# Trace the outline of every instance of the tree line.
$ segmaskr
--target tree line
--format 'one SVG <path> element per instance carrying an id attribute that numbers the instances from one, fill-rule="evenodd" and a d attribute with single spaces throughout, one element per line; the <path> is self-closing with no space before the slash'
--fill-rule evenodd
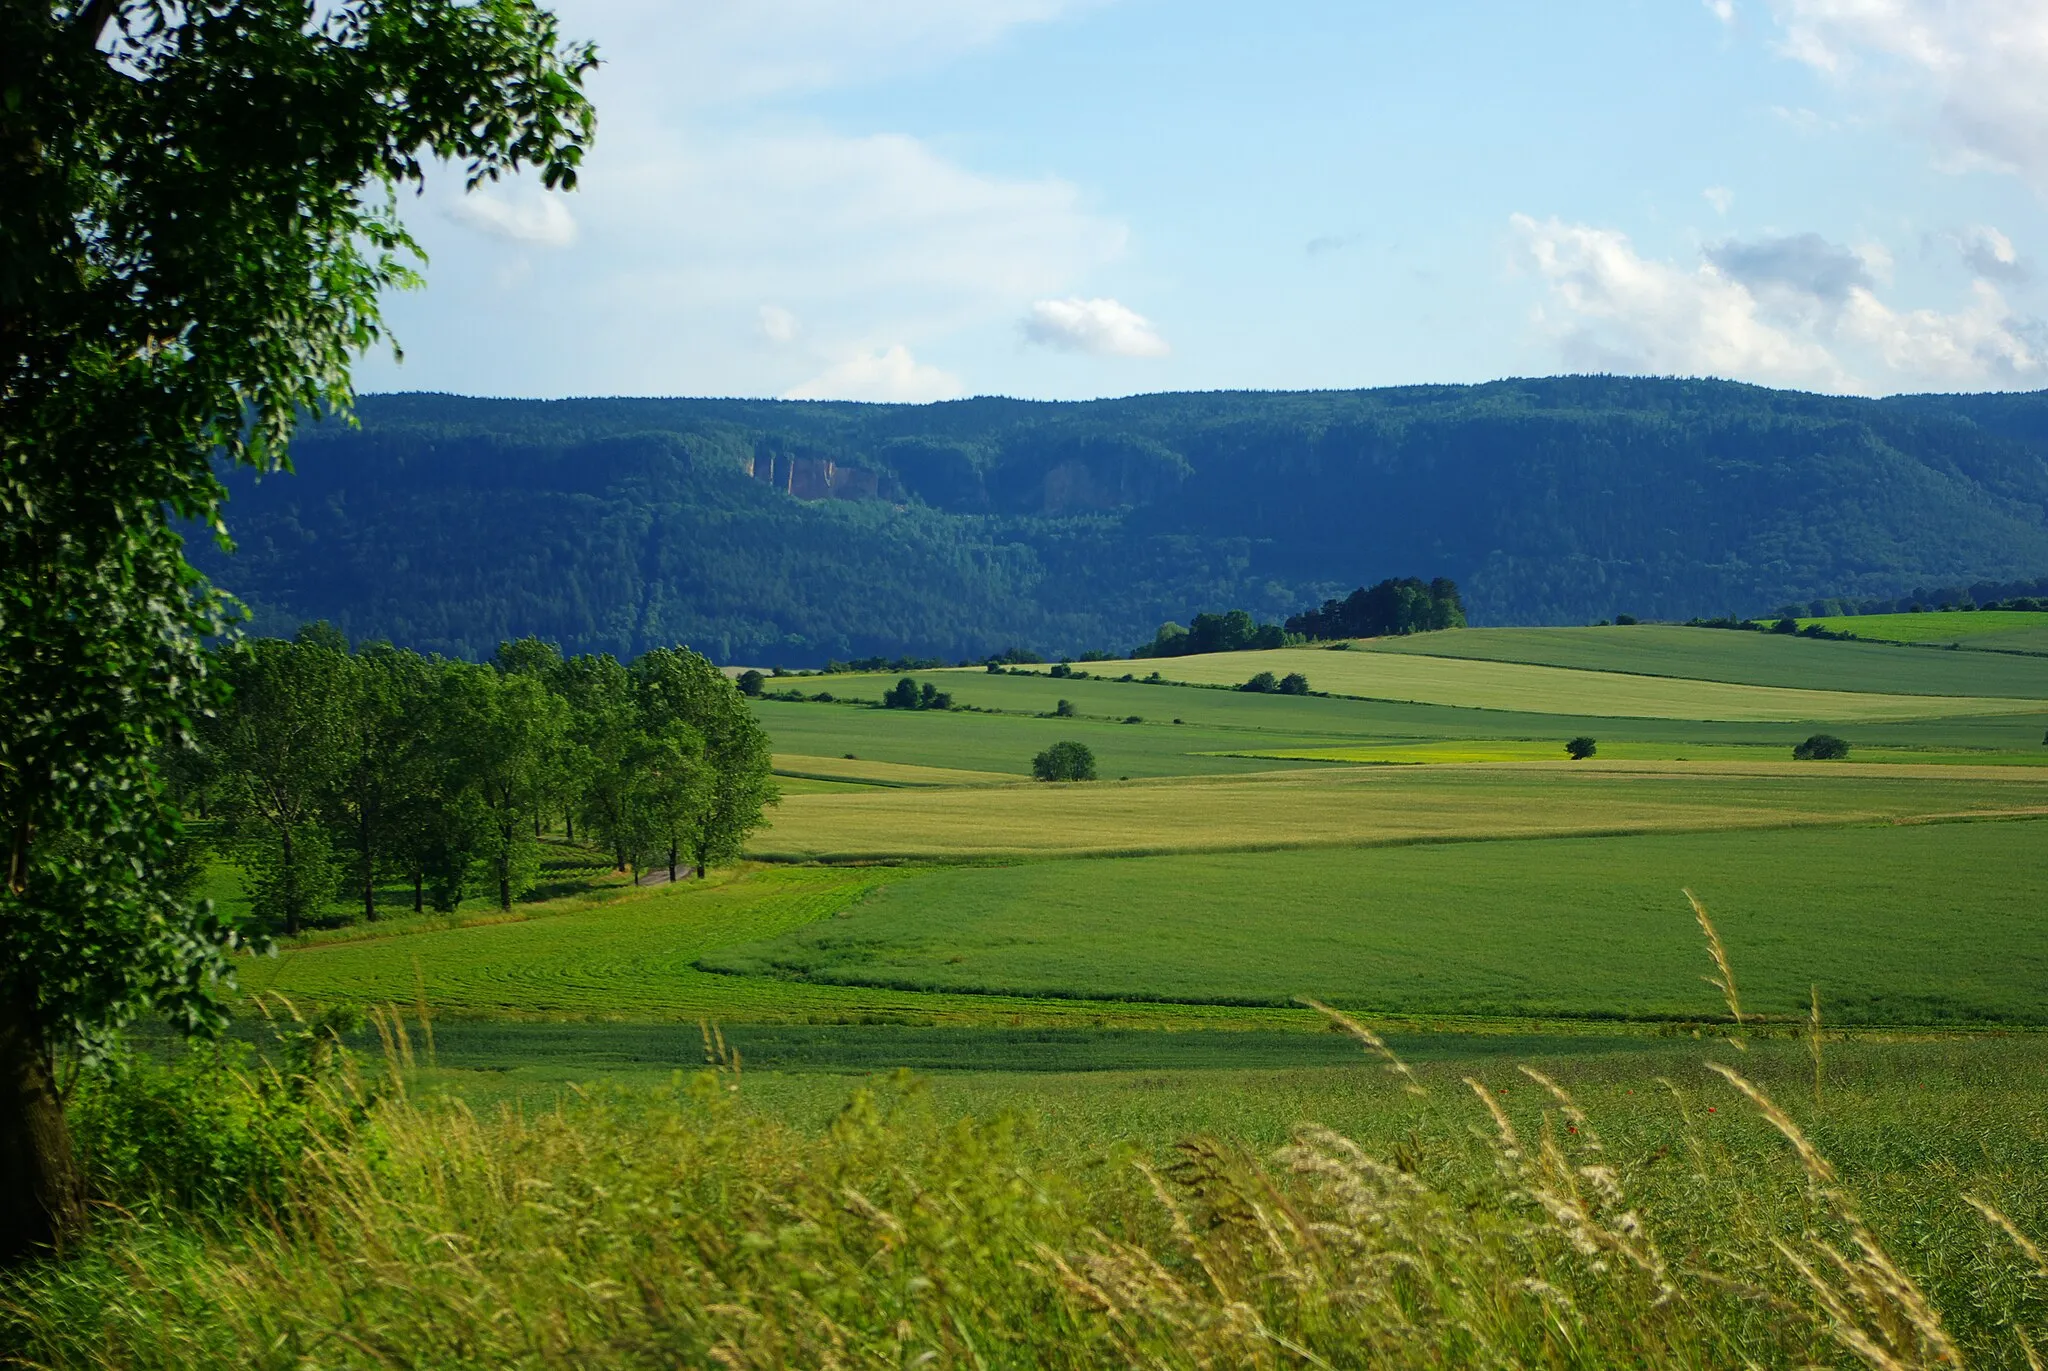
<path id="1" fill-rule="evenodd" d="M 1369 588 L 1361 587 L 1343 599 L 1328 599 L 1318 608 L 1288 618 L 1284 630 L 1311 639 L 1335 639 L 1398 635 L 1466 626 L 1466 617 L 1457 584 L 1441 576 L 1426 583 L 1415 577 L 1386 579 Z"/>
<path id="2" fill-rule="evenodd" d="M 554 645 L 530 638 L 503 644 L 489 665 L 454 661 L 375 643 L 352 649 L 336 630 L 314 624 L 292 639 L 256 639 L 233 648 L 221 665 L 227 695 L 168 768 L 187 811 L 214 820 L 222 848 L 250 877 L 252 912 L 265 927 L 291 936 L 345 892 L 366 920 L 376 919 L 378 886 L 396 880 L 411 885 L 414 909 L 453 910 L 465 897 L 485 890 L 504 908 L 532 888 L 540 870 L 541 836 L 554 829 L 599 846 L 623 872 L 666 866 L 670 877 L 734 859 L 775 796 L 768 741 L 734 684 L 705 658 L 687 649 L 656 649 L 627 664 L 603 653 L 565 658 Z"/>

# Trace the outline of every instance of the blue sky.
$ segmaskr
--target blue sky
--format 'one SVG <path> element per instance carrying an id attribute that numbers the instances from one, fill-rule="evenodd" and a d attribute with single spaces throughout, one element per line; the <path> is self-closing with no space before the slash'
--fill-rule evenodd
<path id="1" fill-rule="evenodd" d="M 1572 5 L 1217 3 L 1189 0 L 562 0 L 565 31 L 598 41 L 600 136 L 581 189 L 563 197 L 512 184 L 465 196 L 447 174 L 405 210 L 431 256 L 426 289 L 389 302 L 406 360 L 365 359 L 364 390 L 427 389 L 494 395 L 729 395 L 918 400 L 991 393 L 1062 399 L 1177 389 L 1354 387 L 1586 371 L 1710 375 L 1848 394 L 2047 387 L 2048 4 L 2035 0 L 1576 0 Z"/>

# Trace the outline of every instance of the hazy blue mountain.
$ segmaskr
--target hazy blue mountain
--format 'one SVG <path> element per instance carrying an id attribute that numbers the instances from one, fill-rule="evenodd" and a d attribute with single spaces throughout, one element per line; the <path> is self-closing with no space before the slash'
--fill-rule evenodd
<path id="1" fill-rule="evenodd" d="M 1073 404 L 986 398 L 930 405 L 664 399 L 513 401 L 416 394 L 365 397 L 358 429 L 312 424 L 295 447 L 297 475 L 233 480 L 234 557 L 196 549 L 203 566 L 275 625 L 326 617 L 350 632 L 458 655 L 487 654 L 501 638 L 536 632 L 577 650 L 633 651 L 686 641 L 721 659 L 797 665 L 856 655 L 977 655 L 1013 644 L 1049 653 L 1138 643 L 1164 619 L 1235 606 L 1274 619 L 1390 575 L 1455 578 L 1474 623 L 1507 624 L 1761 612 L 1781 603 L 2048 575 L 2048 394 L 1845 399 L 1711 381 L 1576 377 L 1346 392 L 1165 394 Z"/>

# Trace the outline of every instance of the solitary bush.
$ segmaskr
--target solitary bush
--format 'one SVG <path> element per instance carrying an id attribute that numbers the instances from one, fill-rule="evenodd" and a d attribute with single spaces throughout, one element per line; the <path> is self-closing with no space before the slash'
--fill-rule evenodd
<path id="1" fill-rule="evenodd" d="M 1776 634 L 1789 635 L 1798 633 L 1800 627 L 1796 618 L 1788 616 L 1778 618 L 1771 631 Z"/>
<path id="2" fill-rule="evenodd" d="M 1793 754 L 1796 760 L 1844 760 L 1849 755 L 1849 745 L 1845 740 L 1830 734 L 1815 734 L 1795 746 Z"/>
<path id="3" fill-rule="evenodd" d="M 1613 622 L 1615 626 L 1635 626 L 1639 621 L 1635 616 L 1627 614 L 1615 614 Z"/>
<path id="4" fill-rule="evenodd" d="M 1273 672 L 1263 670 L 1238 687 L 1242 691 L 1256 693 L 1276 693 L 1279 688 L 1279 683 Z"/>
<path id="5" fill-rule="evenodd" d="M 1071 701 L 1066 699 L 1059 699 L 1054 712 L 1055 717 L 1073 717 L 1076 713 L 1075 708 Z"/>
<path id="6" fill-rule="evenodd" d="M 1582 760 L 1593 757 L 1597 750 L 1596 740 L 1589 736 L 1580 735 L 1571 739 L 1565 744 L 1565 750 L 1572 760 Z"/>
<path id="7" fill-rule="evenodd" d="M 759 670 L 749 669 L 736 678 L 738 687 L 743 694 L 753 698 L 762 695 L 765 678 Z"/>
<path id="8" fill-rule="evenodd" d="M 1309 681 L 1303 673 L 1290 673 L 1279 680 L 1277 690 L 1279 694 L 1305 696 L 1309 691 Z"/>
<path id="9" fill-rule="evenodd" d="M 1091 750 L 1085 744 L 1075 741 L 1060 741 L 1038 754 L 1033 760 L 1033 773 L 1036 779 L 1043 781 L 1087 781 L 1096 779 L 1095 760 Z"/>

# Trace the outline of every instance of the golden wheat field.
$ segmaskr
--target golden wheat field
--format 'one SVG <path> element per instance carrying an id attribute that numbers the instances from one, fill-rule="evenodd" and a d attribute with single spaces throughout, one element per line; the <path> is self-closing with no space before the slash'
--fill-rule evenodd
<path id="1" fill-rule="evenodd" d="M 1304 674 L 1313 690 L 1362 698 L 1524 712 L 1619 718 L 1852 723 L 2038 712 L 2040 701 L 1990 696 L 1885 694 L 1755 685 L 1402 653 L 1287 649 L 1089 664 L 1095 675 L 1159 673 L 1165 680 L 1210 685 L 1237 685 L 1261 671 Z"/>
<path id="2" fill-rule="evenodd" d="M 970 859 L 1033 856 L 1127 855 L 1558 835 L 1673 831 L 2048 813 L 2048 779 L 2027 768 L 1691 762 L 1558 762 L 1399 768 L 1354 767 L 1166 780 L 789 796 L 753 840 L 753 856 L 785 860 Z"/>

